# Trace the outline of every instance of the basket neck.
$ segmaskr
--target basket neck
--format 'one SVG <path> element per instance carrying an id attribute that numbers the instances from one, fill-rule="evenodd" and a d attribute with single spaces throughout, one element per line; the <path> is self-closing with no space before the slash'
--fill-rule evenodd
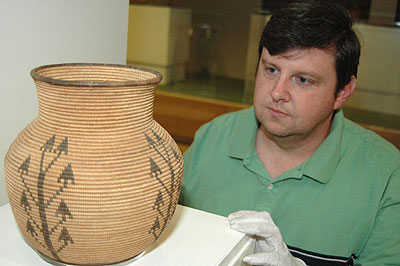
<path id="1" fill-rule="evenodd" d="M 50 124 L 59 127 L 106 130 L 112 128 L 131 127 L 146 127 L 152 123 L 153 119 L 153 103 L 156 84 L 120 87 L 107 87 L 63 86 L 51 84 L 40 81 L 35 81 L 37 89 L 39 104 L 39 119 L 44 123 Z"/>

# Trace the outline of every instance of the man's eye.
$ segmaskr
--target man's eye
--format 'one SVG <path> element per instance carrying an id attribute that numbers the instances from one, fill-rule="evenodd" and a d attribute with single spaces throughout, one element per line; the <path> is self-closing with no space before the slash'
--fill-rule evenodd
<path id="1" fill-rule="evenodd" d="M 278 72 L 277 69 L 269 67 L 266 68 L 267 73 L 272 74 L 276 74 Z"/>
<path id="2" fill-rule="evenodd" d="M 313 83 L 310 79 L 303 77 L 299 76 L 301 77 L 298 77 L 296 78 L 299 83 L 303 85 L 311 85 Z"/>

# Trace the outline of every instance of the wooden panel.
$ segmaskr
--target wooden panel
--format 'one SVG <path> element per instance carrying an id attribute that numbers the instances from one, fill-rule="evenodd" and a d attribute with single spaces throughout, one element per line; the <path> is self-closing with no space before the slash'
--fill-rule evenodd
<path id="1" fill-rule="evenodd" d="M 218 116 L 222 114 L 250 107 L 250 105 L 239 104 L 235 103 L 216 100 L 201 97 L 197 97 L 174 93 L 170 93 L 162 91 L 158 91 L 156 94 L 154 108 L 154 119 L 158 122 L 169 132 L 178 143 L 189 144 L 193 141 L 194 134 L 200 126 Z"/>

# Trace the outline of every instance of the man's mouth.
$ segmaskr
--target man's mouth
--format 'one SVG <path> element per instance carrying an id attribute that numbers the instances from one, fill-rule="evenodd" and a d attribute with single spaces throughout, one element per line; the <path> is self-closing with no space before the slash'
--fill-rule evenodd
<path id="1" fill-rule="evenodd" d="M 274 108 L 270 107 L 267 108 L 271 115 L 275 117 L 283 117 L 288 116 L 288 114 L 284 112 L 279 109 Z"/>

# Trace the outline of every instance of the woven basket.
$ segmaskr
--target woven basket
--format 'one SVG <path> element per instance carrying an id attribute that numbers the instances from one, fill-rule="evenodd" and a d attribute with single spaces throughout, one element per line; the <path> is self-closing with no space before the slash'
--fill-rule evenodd
<path id="1" fill-rule="evenodd" d="M 39 67 L 32 70 L 31 75 L 36 84 L 39 102 L 39 115 L 16 138 L 5 157 L 5 169 L 7 188 L 10 203 L 19 228 L 26 240 L 43 256 L 57 262 L 86 265 L 101 265 L 121 262 L 139 255 L 158 238 L 169 222 L 174 212 L 180 192 L 183 162 L 180 150 L 168 133 L 153 119 L 153 103 L 155 90 L 162 77 L 158 72 L 128 66 L 95 64 L 60 64 Z"/>

